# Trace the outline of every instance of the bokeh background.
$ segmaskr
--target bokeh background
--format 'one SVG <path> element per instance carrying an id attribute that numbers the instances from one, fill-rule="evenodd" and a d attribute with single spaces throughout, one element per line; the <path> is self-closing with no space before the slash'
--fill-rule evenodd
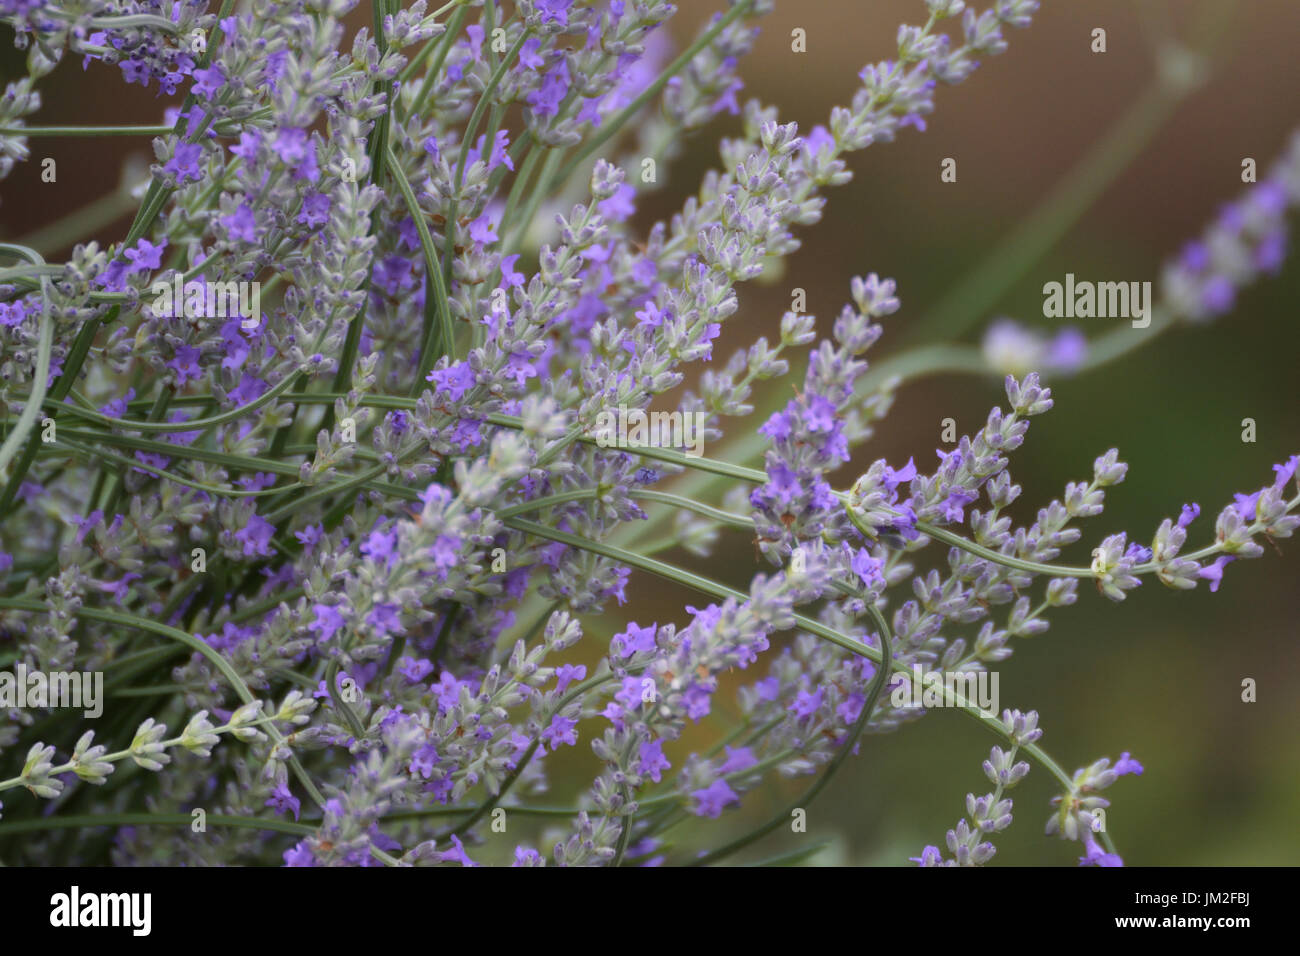
<path id="1" fill-rule="evenodd" d="M 957 338 L 971 342 L 998 315 L 1043 325 L 1041 286 L 1072 271 L 1081 278 L 1158 281 L 1160 265 L 1242 190 L 1241 159 L 1254 156 L 1262 174 L 1300 121 L 1300 5 L 1291 0 L 1046 0 L 1031 29 L 1009 33 L 1010 48 L 958 87 L 941 89 L 929 128 L 851 156 L 853 183 L 831 191 L 825 217 L 773 282 L 742 288 L 740 314 L 726 329 L 717 360 L 775 330 L 793 287 L 804 288 L 823 334 L 848 295 L 848 279 L 872 271 L 897 279 L 903 306 L 870 356 L 875 361 L 930 339 L 936 310 L 961 317 L 964 302 L 952 298 L 1005 242 L 1119 123 L 1140 146 L 1058 240 L 1035 245 L 1027 269 Z M 1076 606 L 1055 614 L 1050 632 L 1021 644 L 1001 669 L 1001 705 L 1040 711 L 1045 747 L 1068 770 L 1128 749 L 1147 769 L 1111 788 L 1110 831 L 1129 864 L 1292 864 L 1300 847 L 1300 632 L 1300 540 L 1256 561 L 1230 565 L 1220 592 L 1174 593 L 1150 579 L 1119 606 L 1084 587 Z M 1175 329 L 1125 359 L 1075 378 L 1049 377 L 1057 408 L 1034 423 L 1010 470 L 1025 492 L 1010 513 L 1024 524 L 1070 481 L 1089 478 L 1093 459 L 1114 445 L 1129 464 L 1129 477 L 1062 559 L 1078 565 L 1104 536 L 1124 529 L 1143 542 L 1187 500 L 1203 505 L 1192 546 L 1212 536 L 1213 515 L 1238 491 L 1252 491 L 1271 480 L 1270 465 L 1300 451 L 1300 406 L 1297 402 L 1299 255 L 1281 273 L 1247 290 L 1230 316 L 1208 327 Z M 895 734 L 870 738 L 810 811 L 808 835 L 774 834 L 741 859 L 758 859 L 827 839 L 820 863 L 895 865 L 942 837 L 963 813 L 965 791 L 985 787 L 980 768 L 993 738 L 956 711 L 939 711 Z M 747 91 L 807 130 L 852 96 L 861 66 L 892 55 L 897 24 L 924 22 L 920 0 L 804 0 L 778 4 L 744 69 Z M 70 216 L 103 242 L 121 238 L 135 204 L 111 193 L 127 160 L 150 161 L 146 139 L 32 141 L 33 153 L 58 159 L 58 183 L 41 184 L 38 163 L 23 164 L 0 188 L 0 237 L 48 241 L 50 226 Z M 931 465 L 944 416 L 969 433 L 1004 396 L 993 379 L 941 375 L 904 387 L 889 418 L 834 482 L 843 488 L 875 457 Z M 46 105 L 32 123 L 157 123 L 168 101 L 119 81 L 114 68 L 68 62 L 45 82 Z M 1017 822 L 997 839 L 997 864 L 1073 863 L 1079 847 L 1042 836 L 1055 781 L 1036 768 L 1014 794 Z M 738 131 L 738 119 L 726 118 L 691 139 L 639 214 L 647 223 L 671 213 L 717 159 L 717 136 Z M 624 618 L 683 622 L 696 596 L 637 577 L 628 608 L 588 625 L 594 635 L 616 632 Z M 1206 83 L 1178 102 L 1149 99 L 1160 47 L 1176 40 L 1205 53 Z M 750 795 L 742 811 L 678 831 L 679 842 L 713 845 L 777 810 L 808 781 L 798 780 Z M 724 537 L 710 561 L 670 555 L 739 586 L 760 568 L 744 536 Z M 596 764 L 585 744 L 563 755 L 554 802 L 574 797 Z M 721 2 L 683 0 L 673 35 L 683 42 Z M 707 747 L 718 727 L 695 728 L 673 753 Z M 940 183 L 940 160 L 957 159 L 958 182 Z M 1108 53 L 1091 53 L 1091 30 L 1107 29 Z M 1241 442 L 1241 421 L 1250 416 L 1259 426 L 1255 444 Z M 808 53 L 791 53 L 790 32 L 807 30 Z M 1244 677 L 1258 681 L 1258 702 L 1240 701 Z M 16 60 L 5 39 L 0 62 L 10 76 Z M 714 716 L 727 718 L 726 693 L 718 695 Z M 1105 320 L 1081 320 L 1088 333 L 1106 329 Z"/>

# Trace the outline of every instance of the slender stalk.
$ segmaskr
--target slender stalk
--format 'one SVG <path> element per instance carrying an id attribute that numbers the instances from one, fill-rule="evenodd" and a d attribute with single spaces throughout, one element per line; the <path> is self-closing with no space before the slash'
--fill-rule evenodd
<path id="1" fill-rule="evenodd" d="M 97 827 L 180 826 L 189 827 L 194 819 L 190 813 L 108 813 L 42 817 L 31 819 L 0 822 L 0 837 L 19 834 L 65 829 L 87 829 Z M 204 821 L 210 825 L 278 832 L 301 836 L 314 834 L 315 830 L 310 826 L 285 820 L 222 814 L 207 814 Z"/>
<path id="2" fill-rule="evenodd" d="M 120 612 L 80 606 L 74 613 L 80 618 L 153 633 L 178 643 L 203 656 L 225 679 L 244 703 L 253 703 L 256 699 L 240 676 L 226 658 L 205 642 L 193 635 L 157 621 Z M 289 761 L 290 768 L 315 802 L 323 807 L 325 799 L 296 756 L 291 754 Z M 0 606 L 40 613 L 49 610 L 44 602 L 23 598 L 0 597 Z M 267 724 L 268 734 L 276 744 L 285 745 L 284 738 L 273 724 Z"/>
<path id="3" fill-rule="evenodd" d="M 40 320 L 36 367 L 30 394 L 16 423 L 0 446 L 0 473 L 4 472 L 30 434 L 36 423 L 46 391 L 53 344 L 53 326 L 48 279 L 43 279 L 44 299 Z M 12 501 L 24 468 L 13 475 L 0 500 L 0 513 L 4 513 Z M 35 450 L 35 443 L 29 446 Z"/>
<path id="4" fill-rule="evenodd" d="M 719 861 L 742 849 L 789 822 L 794 811 L 801 809 L 806 810 L 834 776 L 856 747 L 882 692 L 887 677 L 893 670 L 892 640 L 887 622 L 875 604 L 868 602 L 866 607 L 877 627 L 877 634 L 881 644 L 881 660 L 871 681 L 862 710 L 839 749 L 817 781 L 797 799 L 757 829 L 693 860 L 686 865 L 693 866 L 708 865 Z"/>
<path id="5" fill-rule="evenodd" d="M 412 394 L 416 394 L 422 389 L 425 378 L 440 355 L 454 355 L 454 331 L 448 295 L 436 249 L 425 219 L 425 215 L 405 174 L 390 147 L 389 152 L 389 169 L 406 203 L 419 237 L 427 276 L 432 278 L 436 306 L 436 323 L 427 330 L 420 356 L 419 370 L 412 385 Z M 435 335 L 441 346 L 441 351 L 435 353 Z"/>

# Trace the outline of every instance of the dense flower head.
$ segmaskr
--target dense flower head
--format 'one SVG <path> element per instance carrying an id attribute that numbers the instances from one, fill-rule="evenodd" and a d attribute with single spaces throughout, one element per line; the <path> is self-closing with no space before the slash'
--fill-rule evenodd
<path id="1" fill-rule="evenodd" d="M 0 457 L 0 655 L 41 671 L 122 666 L 158 717 L 117 709 L 103 726 L 125 746 L 46 743 L 31 716 L 0 703 L 0 786 L 52 801 L 131 760 L 157 788 L 116 791 L 166 812 L 221 806 L 218 817 L 276 819 L 275 837 L 247 828 L 204 843 L 162 828 L 120 828 L 107 855 L 112 863 L 343 865 L 650 865 L 687 858 L 663 833 L 682 819 L 723 820 L 775 777 L 812 778 L 809 800 L 869 734 L 896 732 L 930 711 L 905 699 L 931 671 L 978 682 L 1077 598 L 1081 578 L 1117 602 L 1151 574 L 1172 588 L 1221 587 L 1227 563 L 1254 557 L 1300 525 L 1296 456 L 1218 513 L 1211 544 L 1183 554 L 1201 507 L 1187 504 L 1147 542 L 1120 530 L 1101 538 L 1087 567 L 1057 562 L 1128 470 L 1113 448 L 1024 525 L 1003 512 L 1020 496 L 1010 458 L 1055 400 L 1042 376 L 1082 369 L 1092 354 L 1077 329 L 1047 335 L 999 323 L 982 346 L 1006 396 L 966 434 L 853 468 L 899 383 L 872 384 L 869 355 L 902 305 L 896 282 L 871 271 L 848 282 L 848 302 L 827 322 L 792 304 L 774 336 L 721 355 L 747 317 L 740 290 L 797 250 L 857 151 L 924 129 L 944 86 L 961 82 L 1032 20 L 1037 0 L 918 2 L 928 24 L 900 28 L 892 57 L 863 67 L 851 100 L 805 130 L 745 94 L 741 71 L 771 0 L 743 0 L 704 20 L 680 57 L 663 0 L 520 0 L 515 5 L 378 3 L 376 24 L 356 32 L 344 23 L 354 3 L 255 3 L 221 19 L 206 1 L 86 3 L 56 16 L 20 0 L 0 5 L 32 62 L 0 102 L 0 177 L 30 156 L 25 120 L 41 106 L 33 84 L 67 52 L 94 78 L 143 85 L 171 99 L 135 224 L 113 244 L 81 243 L 57 266 L 16 245 L 0 285 L 1 403 L 8 417 Z M 1298 180 L 1293 154 L 1170 269 L 1165 296 L 1192 320 L 1223 312 L 1246 280 L 1279 267 Z M 961 821 L 913 860 L 923 865 L 983 865 L 1013 816 L 1009 792 L 1041 758 L 1036 712 L 985 714 L 966 696 L 960 705 L 997 738 Z M 1121 862 L 1095 825 L 1104 788 L 1145 768 L 1127 752 L 1066 777 L 1047 830 L 1080 843 L 1086 864 Z M 715 169 L 671 216 L 651 223 L 647 199 L 687 138 L 722 114 L 736 117 Z M 706 560 L 730 531 L 751 539 L 764 567 L 733 587 L 708 559 L 687 570 L 656 554 L 677 546 Z M 694 590 L 696 597 L 638 601 L 648 575 Z M 575 764 L 597 769 L 542 813 L 536 799 L 575 780 Z M 722 440 L 749 443 L 747 457 L 704 454 Z M 686 471 L 727 481 L 722 494 L 693 484 Z M 14 850 L 18 860 L 39 859 L 44 837 Z M 279 840 L 288 818 L 311 831 Z M 508 816 L 509 848 L 490 842 Z"/>

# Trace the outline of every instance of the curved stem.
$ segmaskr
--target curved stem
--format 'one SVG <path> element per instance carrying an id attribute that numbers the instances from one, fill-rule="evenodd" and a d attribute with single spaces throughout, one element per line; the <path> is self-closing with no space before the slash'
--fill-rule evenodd
<path id="1" fill-rule="evenodd" d="M 878 664 L 861 711 L 846 739 L 823 773 L 813 785 L 791 804 L 773 816 L 766 824 L 747 834 L 690 862 L 688 866 L 699 866 L 714 863 L 742 849 L 788 822 L 795 810 L 807 808 L 831 780 L 855 748 L 876 706 L 893 664 L 892 641 L 888 624 L 874 603 L 867 602 L 868 613 L 873 617 L 881 644 L 881 663 Z"/>
<path id="2" fill-rule="evenodd" d="M 108 813 L 43 817 L 32 819 L 0 822 L 0 837 L 13 834 L 63 829 L 77 829 L 104 826 L 118 827 L 126 826 L 170 825 L 190 826 L 194 818 L 188 813 Z M 222 814 L 206 814 L 205 822 L 213 825 L 279 832 L 302 836 L 314 834 L 315 830 L 306 824 L 281 820 Z"/>
<path id="3" fill-rule="evenodd" d="M 0 447 L 0 472 L 4 471 L 19 449 L 28 438 L 40 412 L 47 388 L 53 343 L 53 321 L 50 314 L 49 279 L 42 277 L 43 305 L 40 320 L 36 367 L 31 392 L 17 421 Z M 0 512 L 4 511 L 11 500 L 10 488 L 6 488 L 4 499 L 0 503 Z M 21 478 L 21 473 L 15 473 L 10 480 L 10 487 Z"/>
<path id="4" fill-rule="evenodd" d="M 526 768 L 541 742 L 540 735 L 533 739 L 529 747 L 519 758 L 515 767 L 503 781 L 497 793 L 489 796 L 467 817 L 444 835 L 462 835 L 493 809 L 510 790 Z M 557 712 L 588 690 L 614 679 L 612 672 L 592 677 L 574 686 L 559 702 L 556 707 Z"/>
<path id="5" fill-rule="evenodd" d="M 718 599 L 749 600 L 747 595 L 718 582 L 612 545 L 587 539 L 519 518 L 510 518 L 504 522 L 508 527 L 595 553 L 673 581 Z M 793 622 L 795 627 L 870 659 L 879 666 L 882 662 L 881 652 L 855 639 L 806 616 L 795 614 Z M 996 716 L 985 716 L 980 709 L 954 690 L 953 697 L 956 706 L 1004 741 L 1012 742 L 1013 737 Z M 1033 745 L 1023 748 L 1068 788 L 1073 780 L 1044 752 Z M 894 671 L 906 675 L 910 673 L 906 666 L 895 660 L 890 665 Z"/>
<path id="6" fill-rule="evenodd" d="M 201 430 L 235 420 L 268 404 L 288 391 L 297 378 L 297 373 L 290 373 L 256 399 L 241 406 L 211 417 L 175 422 L 152 421 L 118 418 L 60 401 L 56 402 L 51 399 L 45 401 L 46 407 L 59 412 L 65 411 L 76 417 L 107 427 L 120 428 L 144 432 L 183 432 Z"/>
<path id="7" fill-rule="evenodd" d="M 1019 558 L 1001 553 L 985 547 L 952 532 L 918 521 L 915 526 L 917 531 L 989 561 L 1008 567 L 1036 574 L 1051 575 L 1061 577 L 1099 578 L 1105 575 L 1088 568 L 1052 565 Z M 866 527 L 861 525 L 851 510 L 847 510 L 850 519 L 861 531 Z"/>
<path id="8" fill-rule="evenodd" d="M 206 643 L 193 635 L 157 621 L 124 613 L 93 608 L 81 607 L 71 612 L 80 618 L 154 633 L 181 644 L 204 657 L 226 680 L 245 703 L 253 703 L 256 699 L 233 666 L 217 651 Z M 317 805 L 323 806 L 326 800 L 294 754 L 289 757 L 289 765 Z M 49 611 L 45 602 L 23 598 L 0 598 L 0 606 L 40 613 Z M 284 737 L 273 724 L 267 724 L 268 735 L 278 744 L 285 745 Z"/>
<path id="9" fill-rule="evenodd" d="M 412 388 L 413 394 L 419 391 L 426 376 L 440 355 L 453 355 L 454 343 L 454 331 L 446 286 L 434 243 L 425 220 L 425 215 L 398 159 L 389 145 L 387 149 L 389 171 L 402 194 L 419 236 L 427 277 L 431 278 L 436 302 L 436 327 L 428 328 L 420 357 L 419 371 L 415 378 Z M 433 350 L 435 330 L 441 340 L 442 351 L 435 355 Z"/>

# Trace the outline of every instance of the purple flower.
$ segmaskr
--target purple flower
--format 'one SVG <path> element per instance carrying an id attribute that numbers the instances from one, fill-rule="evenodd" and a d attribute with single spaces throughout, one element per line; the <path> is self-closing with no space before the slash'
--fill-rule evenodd
<path id="1" fill-rule="evenodd" d="M 459 704 L 461 690 L 470 688 L 468 682 L 459 680 L 448 671 L 443 671 L 438 680 L 431 687 L 439 702 L 440 711 L 445 711 Z"/>
<path id="2" fill-rule="evenodd" d="M 1208 268 L 1210 261 L 1209 250 L 1203 242 L 1196 240 L 1187 242 L 1180 255 L 1180 262 L 1183 268 L 1190 272 L 1197 273 L 1202 272 Z"/>
<path id="3" fill-rule="evenodd" d="M 1153 555 L 1152 550 L 1135 542 L 1131 542 L 1128 546 L 1124 553 L 1124 558 L 1133 564 L 1142 564 L 1151 560 Z"/>
<path id="4" fill-rule="evenodd" d="M 800 718 L 806 718 L 812 716 L 822 704 L 825 689 L 819 688 L 811 693 L 805 690 L 799 691 L 794 702 L 789 705 L 789 710 Z"/>
<path id="5" fill-rule="evenodd" d="M 195 70 L 192 75 L 194 80 L 193 92 L 204 99 L 210 100 L 214 98 L 227 81 L 220 64 L 218 63 L 206 68 Z"/>
<path id="6" fill-rule="evenodd" d="M 1229 311 L 1235 302 L 1236 294 L 1236 289 L 1230 280 L 1225 276 L 1215 275 L 1204 286 L 1201 295 L 1203 308 L 1212 315 L 1216 315 Z"/>
<path id="7" fill-rule="evenodd" d="M 633 200 L 637 194 L 634 187 L 625 183 L 619 186 L 613 196 L 600 201 L 597 205 L 598 211 L 607 221 L 622 222 L 633 215 L 635 211 Z"/>
<path id="8" fill-rule="evenodd" d="M 1118 761 L 1114 764 L 1113 769 L 1117 776 L 1121 776 L 1131 774 L 1142 775 L 1144 771 L 1143 765 L 1131 756 L 1129 752 L 1123 752 Z"/>
<path id="9" fill-rule="evenodd" d="M 297 127 L 282 127 L 276 132 L 273 144 L 273 149 L 283 162 L 291 165 L 299 163 L 306 157 L 308 146 L 307 134 L 305 130 Z"/>
<path id="10" fill-rule="evenodd" d="M 542 741 L 553 750 L 557 749 L 561 742 L 572 746 L 576 745 L 577 741 L 574 731 L 577 721 L 556 713 L 552 718 L 547 728 L 543 730 L 540 736 Z"/>
<path id="11" fill-rule="evenodd" d="M 725 748 L 725 759 L 718 768 L 718 774 L 725 775 L 740 772 L 748 769 L 756 765 L 758 761 L 750 747 L 731 748 L 728 744 Z"/>
<path id="12" fill-rule="evenodd" d="M 561 57 L 551 69 L 546 72 L 540 88 L 529 94 L 526 99 L 535 114 L 542 116 L 555 116 L 562 101 L 569 91 L 570 83 L 567 61 Z"/>
<path id="13" fill-rule="evenodd" d="M 241 132 L 238 142 L 230 147 L 231 153 L 250 165 L 256 162 L 259 148 L 262 142 L 262 136 L 259 130 L 245 130 Z"/>
<path id="14" fill-rule="evenodd" d="M 1257 504 L 1260 492 L 1255 492 L 1249 495 L 1239 494 L 1234 494 L 1235 509 L 1243 521 L 1251 522 L 1255 520 Z"/>
<path id="15" fill-rule="evenodd" d="M 309 228 L 316 228 L 324 225 L 328 222 L 331 209 L 331 201 L 327 195 L 313 191 L 308 191 L 304 196 L 301 208 L 296 218 L 297 222 Z"/>
<path id="16" fill-rule="evenodd" d="M 1085 849 L 1085 856 L 1079 858 L 1079 866 L 1116 867 L 1123 867 L 1123 859 L 1116 854 L 1108 853 L 1101 847 L 1090 833 L 1085 833 L 1084 837 Z"/>
<path id="17" fill-rule="evenodd" d="M 417 659 L 407 656 L 401 659 L 398 665 L 398 672 L 411 684 L 421 683 L 435 668 L 432 662 L 424 659 Z"/>
<path id="18" fill-rule="evenodd" d="M 459 550 L 461 541 L 454 535 L 443 534 L 438 536 L 433 544 L 429 549 L 429 554 L 433 561 L 435 569 L 441 579 L 446 580 L 450 569 L 456 565 L 460 559 Z"/>
<path id="19" fill-rule="evenodd" d="M 909 482 L 917 477 L 918 471 L 911 457 L 902 469 L 896 470 L 886 465 L 884 471 L 882 482 L 885 488 L 890 492 L 894 492 L 898 486 L 904 482 Z"/>
<path id="20" fill-rule="evenodd" d="M 1297 470 L 1300 466 L 1300 456 L 1292 456 L 1285 462 L 1271 467 L 1276 472 L 1276 476 L 1273 487 L 1279 491 L 1284 491 L 1286 485 L 1296 476 Z"/>
<path id="21" fill-rule="evenodd" d="M 377 635 L 382 636 L 400 633 L 402 629 L 399 606 L 391 603 L 382 602 L 374 605 L 366 617 L 366 623 Z"/>
<path id="22" fill-rule="evenodd" d="M 662 752 L 663 740 L 657 738 L 641 743 L 638 748 L 638 758 L 637 773 L 648 776 L 655 782 L 660 782 L 662 771 L 669 769 L 671 765 Z"/>
<path id="23" fill-rule="evenodd" d="M 284 852 L 283 857 L 284 862 L 287 867 L 311 867 L 316 865 L 316 860 L 305 839 Z"/>
<path id="24" fill-rule="evenodd" d="M 231 214 L 221 217 L 220 222 L 232 239 L 251 243 L 257 241 L 257 220 L 252 208 L 246 203 L 241 203 Z"/>
<path id="25" fill-rule="evenodd" d="M 683 703 L 685 708 L 686 716 L 693 721 L 697 721 L 708 715 L 711 710 L 711 689 L 697 681 L 693 681 L 686 689 L 683 694 Z"/>
<path id="26" fill-rule="evenodd" d="M 271 807 L 281 813 L 292 812 L 295 820 L 299 819 L 300 800 L 292 795 L 286 784 L 282 782 L 276 785 L 270 797 L 265 801 L 265 805 Z"/>
<path id="27" fill-rule="evenodd" d="M 155 270 L 161 267 L 161 256 L 167 245 L 165 240 L 156 246 L 147 239 L 141 238 L 134 247 L 124 250 L 123 255 L 131 264 L 124 270 L 127 276 Z"/>
<path id="28" fill-rule="evenodd" d="M 568 26 L 569 9 L 572 5 L 572 0 L 535 0 L 535 7 L 541 18 L 541 23 L 557 23 L 561 26 Z"/>
<path id="29" fill-rule="evenodd" d="M 203 156 L 203 150 L 201 145 L 197 143 L 182 142 L 177 145 L 172 158 L 163 167 L 164 171 L 172 176 L 180 183 L 202 180 L 203 175 L 200 164 Z"/>
<path id="30" fill-rule="evenodd" d="M 858 549 L 853 555 L 850 565 L 852 570 L 859 578 L 866 587 L 871 588 L 885 584 L 882 572 L 884 565 L 884 559 L 873 558 L 866 549 Z"/>
<path id="31" fill-rule="evenodd" d="M 834 149 L 835 145 L 834 137 L 824 125 L 818 124 L 804 137 L 803 146 L 809 155 L 814 157 L 825 148 Z"/>
<path id="32" fill-rule="evenodd" d="M 452 401 L 459 401 L 476 383 L 476 377 L 473 371 L 466 362 L 457 362 L 445 368 L 433 371 L 427 376 L 427 380 L 434 383 L 438 393 L 443 394 Z"/>
<path id="33" fill-rule="evenodd" d="M 696 790 L 691 792 L 691 796 L 696 802 L 692 809 L 694 814 L 715 819 L 719 817 L 723 809 L 730 804 L 739 804 L 740 798 L 730 786 L 723 780 L 719 779 L 706 788 Z"/>
<path id="34" fill-rule="evenodd" d="M 665 318 L 671 318 L 671 313 L 660 309 L 653 301 L 647 301 L 643 308 L 633 313 L 638 321 L 639 326 L 655 329 L 661 327 Z"/>
<path id="35" fill-rule="evenodd" d="M 1229 556 L 1221 556 L 1212 563 L 1201 567 L 1197 573 L 1198 577 L 1210 581 L 1210 592 L 1217 592 L 1222 580 L 1224 566 L 1236 558 Z"/>
<path id="36" fill-rule="evenodd" d="M 964 519 L 964 506 L 976 500 L 976 496 L 965 489 L 955 487 L 940 504 L 940 511 L 945 520 L 955 523 L 961 523 Z"/>
<path id="37" fill-rule="evenodd" d="M 390 568 L 396 564 L 399 556 L 397 550 L 397 534 L 395 530 L 382 530 L 375 528 L 360 546 L 361 553 L 367 555 L 371 560 Z"/>
<path id="38" fill-rule="evenodd" d="M 176 382 L 179 387 L 190 381 L 198 381 L 202 376 L 202 371 L 198 363 L 201 354 L 198 349 L 188 345 L 181 344 L 176 347 L 176 354 L 174 358 L 166 362 L 166 366 L 176 372 Z"/>
<path id="39" fill-rule="evenodd" d="M 540 39 L 536 37 L 530 37 L 522 46 L 518 55 L 519 65 L 522 69 L 529 71 L 536 71 L 544 65 L 544 60 L 538 53 L 541 43 Z"/>
<path id="40" fill-rule="evenodd" d="M 580 681 L 586 678 L 587 670 L 586 665 L 576 665 L 564 664 L 556 668 L 556 692 L 562 694 L 574 680 Z"/>
<path id="41" fill-rule="evenodd" d="M 440 855 L 440 862 L 447 863 L 458 863 L 462 866 L 469 867 L 479 866 L 479 864 L 473 861 L 468 857 L 463 844 L 459 837 L 452 835 L 450 838 L 455 848 L 451 850 L 442 851 Z"/>
<path id="42" fill-rule="evenodd" d="M 1050 368 L 1059 369 L 1063 371 L 1076 371 L 1086 359 L 1088 351 L 1087 339 L 1078 328 L 1068 327 L 1061 330 L 1049 344 L 1045 358 L 1046 365 Z"/>
<path id="43" fill-rule="evenodd" d="M 611 649 L 625 659 L 630 657 L 637 653 L 650 653 L 656 650 L 655 638 L 658 626 L 654 624 L 644 628 L 640 627 L 634 622 L 629 622 L 627 630 L 616 635 L 611 640 Z"/>
<path id="44" fill-rule="evenodd" d="M 313 621 L 307 625 L 309 630 L 315 631 L 319 642 L 323 643 L 330 640 L 337 633 L 344 628 L 346 623 L 344 618 L 337 606 L 317 603 L 314 607 L 315 616 Z"/>
<path id="45" fill-rule="evenodd" d="M 245 557 L 270 557 L 273 553 L 270 547 L 271 538 L 275 531 L 275 527 L 255 513 L 251 513 L 245 526 L 234 534 L 234 538 L 242 547 L 242 552 Z"/>
<path id="46" fill-rule="evenodd" d="M 509 155 L 508 149 L 510 144 L 509 135 L 506 130 L 498 130 L 495 135 L 487 162 L 487 170 L 491 171 L 503 165 L 510 171 L 514 171 L 515 166 Z M 475 158 L 482 158 L 482 153 L 485 137 L 481 136 L 474 150 Z"/>
<path id="47" fill-rule="evenodd" d="M 486 244 L 497 241 L 499 238 L 491 221 L 492 214 L 486 211 L 470 223 L 469 232 L 470 237 L 477 243 Z"/>
<path id="48" fill-rule="evenodd" d="M 432 745 L 424 744 L 417 749 L 413 755 L 407 769 L 413 774 L 417 774 L 423 779 L 428 780 L 432 776 L 437 765 L 440 761 L 440 757 L 437 751 Z"/>
<path id="49" fill-rule="evenodd" d="M 932 845 L 928 845 L 923 848 L 920 857 L 909 858 L 910 861 L 916 863 L 921 866 L 931 867 L 940 865 L 942 861 L 942 854 L 938 847 Z"/>
<path id="50" fill-rule="evenodd" d="M 511 865 L 515 867 L 537 866 L 542 864 L 542 859 L 537 850 L 521 846 L 517 846 L 514 853 L 514 861 Z"/>

